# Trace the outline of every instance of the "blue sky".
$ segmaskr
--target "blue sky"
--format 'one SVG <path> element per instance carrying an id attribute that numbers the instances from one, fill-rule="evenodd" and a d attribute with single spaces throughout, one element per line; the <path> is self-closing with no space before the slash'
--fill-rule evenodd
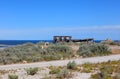
<path id="1" fill-rule="evenodd" d="M 83 39 L 86 38 L 94 38 L 97 40 L 103 40 L 107 38 L 113 39 L 116 40 L 120 40 L 120 0 L 0 0 L 0 40 L 42 40 L 46 39 L 47 40 L 52 39 L 52 36 L 57 35 L 69 35 L 76 39 L 79 38 Z"/>

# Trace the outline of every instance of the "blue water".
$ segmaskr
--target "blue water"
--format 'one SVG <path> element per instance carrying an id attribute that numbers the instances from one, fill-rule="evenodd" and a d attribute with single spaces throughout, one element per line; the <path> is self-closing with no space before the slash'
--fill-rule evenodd
<path id="1" fill-rule="evenodd" d="M 53 43 L 53 40 L 0 40 L 0 48 L 5 48 L 17 45 L 26 43 L 30 42 L 35 44 L 39 42 L 48 42 Z M 94 42 L 99 43 L 104 40 L 94 40 Z M 116 42 L 118 42 L 118 40 L 113 40 Z"/>
<path id="2" fill-rule="evenodd" d="M 36 44 L 34 43 L 43 42 L 54 42 L 51 40 L 0 40 L 0 45 L 15 45 L 22 44 L 30 42 Z"/>
<path id="3" fill-rule="evenodd" d="M 43 42 L 48 42 L 52 43 L 54 41 L 52 40 L 0 40 L 0 46 L 3 45 L 15 45 L 22 44 L 30 42 L 36 44 L 34 43 Z M 95 40 L 94 42 L 98 43 L 102 41 L 103 40 Z M 119 40 L 114 40 L 117 42 Z"/>
<path id="4" fill-rule="evenodd" d="M 34 43 L 43 42 L 48 42 L 52 43 L 54 41 L 52 40 L 0 40 L 0 45 L 15 45 L 22 44 L 30 42 L 36 44 Z M 102 40 L 95 40 L 96 43 L 98 43 Z"/>
<path id="5" fill-rule="evenodd" d="M 35 44 L 39 42 L 48 42 L 52 43 L 54 41 L 52 40 L 0 40 L 0 48 L 10 47 L 16 45 L 22 44 L 30 42 Z M 103 40 L 95 40 L 94 42 L 98 43 L 102 41 Z M 116 39 L 115 41 L 117 41 Z"/>

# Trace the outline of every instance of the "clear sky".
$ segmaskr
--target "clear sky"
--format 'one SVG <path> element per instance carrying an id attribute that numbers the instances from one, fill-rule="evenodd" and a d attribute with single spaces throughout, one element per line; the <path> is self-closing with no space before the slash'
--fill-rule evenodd
<path id="1" fill-rule="evenodd" d="M 105 39 L 108 38 L 116 40 L 120 40 L 120 0 L 0 0 L 0 40 L 42 40 L 46 39 L 47 40 L 52 39 L 52 36 L 57 35 L 70 35 L 74 37 L 72 38 L 82 38 L 80 39 L 89 38 L 94 38 L 97 40 Z"/>

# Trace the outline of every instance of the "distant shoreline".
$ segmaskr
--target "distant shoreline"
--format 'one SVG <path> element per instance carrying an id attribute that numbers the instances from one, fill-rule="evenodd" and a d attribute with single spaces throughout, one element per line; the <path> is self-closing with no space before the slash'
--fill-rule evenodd
<path id="1" fill-rule="evenodd" d="M 0 48 L 4 48 L 13 46 L 22 44 L 26 43 L 30 43 L 28 42 L 32 43 L 37 44 L 35 43 L 42 42 L 48 42 L 53 43 L 53 40 L 0 40 Z M 104 40 L 94 40 L 94 42 L 99 43 Z M 119 40 L 114 40 L 116 42 Z"/>
<path id="2" fill-rule="evenodd" d="M 21 44 L 28 43 L 28 42 L 36 44 L 36 43 L 41 42 L 53 42 L 53 40 L 0 40 L 0 46 L 3 45 L 17 45 Z"/>

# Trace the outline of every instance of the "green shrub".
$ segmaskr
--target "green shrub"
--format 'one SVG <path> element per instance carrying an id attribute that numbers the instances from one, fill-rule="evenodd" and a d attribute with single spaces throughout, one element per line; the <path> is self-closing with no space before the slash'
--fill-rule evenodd
<path id="1" fill-rule="evenodd" d="M 93 79 L 102 79 L 100 75 L 96 74 L 92 74 L 91 77 Z"/>
<path id="2" fill-rule="evenodd" d="M 28 75 L 34 75 L 38 72 L 38 68 L 27 68 L 26 71 Z"/>
<path id="3" fill-rule="evenodd" d="M 109 74 L 112 74 L 114 68 L 112 67 L 114 66 L 106 66 L 108 65 L 105 66 L 100 69 L 101 73 L 104 73 L 105 72 Z"/>
<path id="4" fill-rule="evenodd" d="M 7 76 L 9 77 L 7 78 L 12 79 L 18 79 L 18 76 L 14 74 L 12 74 Z"/>
<path id="5" fill-rule="evenodd" d="M 77 53 L 79 55 L 85 57 L 97 56 L 102 55 L 107 55 L 111 53 L 110 49 L 108 48 L 109 47 L 103 44 L 83 44 L 82 46 L 81 44 Z"/>
<path id="6" fill-rule="evenodd" d="M 120 76 L 119 72 L 120 72 L 119 68 L 120 68 L 118 64 L 120 63 L 113 64 L 115 63 L 109 62 L 106 63 L 102 63 L 100 64 L 101 68 L 100 66 L 100 72 L 92 75 L 91 78 L 92 79 L 120 79 L 120 77 L 119 74 Z M 114 76 L 113 74 L 114 72 Z"/>
<path id="7" fill-rule="evenodd" d="M 57 78 L 59 79 L 63 79 L 68 78 L 72 76 L 69 72 L 68 69 L 65 68 L 63 69 L 57 74 Z"/>
<path id="8" fill-rule="evenodd" d="M 83 69 L 81 70 L 81 72 L 90 73 L 92 71 L 94 66 L 90 63 L 88 62 L 85 63 L 82 65 Z M 93 67 L 92 66 L 93 66 Z"/>
<path id="9" fill-rule="evenodd" d="M 51 66 L 48 68 L 50 68 L 50 72 L 48 73 L 53 74 L 58 74 L 60 72 L 60 68 L 59 67 L 55 67 Z"/>
<path id="10" fill-rule="evenodd" d="M 106 78 L 110 78 L 113 71 L 113 68 L 110 66 L 105 66 L 99 70 L 102 72 L 100 73 L 102 77 L 100 78 L 108 79 Z"/>
<path id="11" fill-rule="evenodd" d="M 74 60 L 73 62 L 69 62 L 67 65 L 67 69 L 73 69 L 73 70 L 77 69 L 77 66 Z"/>
<path id="12" fill-rule="evenodd" d="M 120 60 L 116 61 L 111 61 L 94 64 L 92 64 L 86 65 L 88 64 L 82 65 L 83 69 L 88 69 L 86 68 L 93 67 L 91 69 L 94 71 L 92 72 L 99 71 L 98 73 L 92 74 L 90 79 L 120 79 Z"/>
<path id="13" fill-rule="evenodd" d="M 16 63 L 20 63 L 24 60 L 28 62 L 34 62 L 43 61 L 58 60 L 62 58 L 64 59 L 67 58 L 71 58 L 72 54 L 72 50 L 69 46 L 65 45 L 60 45 L 52 44 L 48 45 L 48 47 L 42 49 L 41 45 L 43 45 L 43 43 L 39 43 L 35 44 L 31 43 L 26 43 L 22 45 L 17 45 L 13 47 L 6 48 L 2 50 L 0 50 L 0 64 L 9 64 Z"/>
<path id="14" fill-rule="evenodd" d="M 71 48 L 65 45 L 52 45 L 48 47 L 47 50 L 50 54 L 50 52 L 57 53 L 61 53 L 70 54 L 72 52 Z"/>
<path id="15" fill-rule="evenodd" d="M 85 62 L 82 66 L 85 68 L 87 68 L 91 66 L 92 64 L 88 62 Z"/>
<path id="16" fill-rule="evenodd" d="M 49 55 L 53 55 L 55 57 L 59 59 L 62 58 L 67 58 L 71 57 L 73 53 L 72 54 L 72 50 L 69 46 L 63 45 L 52 45 L 48 46 L 49 47 L 45 50 L 47 50 L 47 54 Z"/>

